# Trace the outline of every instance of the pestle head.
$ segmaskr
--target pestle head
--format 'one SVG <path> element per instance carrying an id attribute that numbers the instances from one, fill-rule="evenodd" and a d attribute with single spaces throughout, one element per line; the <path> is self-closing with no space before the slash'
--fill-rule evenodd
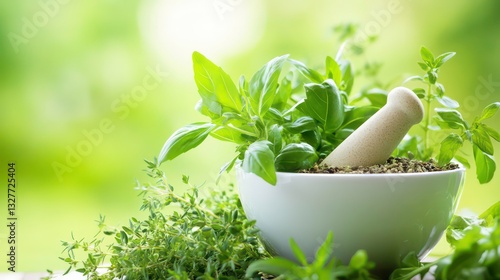
<path id="1" fill-rule="evenodd" d="M 376 164 L 382 164 L 389 158 L 391 154 L 412 126 L 418 123 L 423 119 L 424 111 L 422 103 L 416 94 L 409 89 L 402 87 L 397 87 L 388 94 L 387 104 L 359 127 L 322 161 L 329 166 L 370 166 Z"/>
<path id="2" fill-rule="evenodd" d="M 424 113 L 424 109 L 422 103 L 416 94 L 411 90 L 405 87 L 397 87 L 389 92 L 387 99 L 387 106 L 397 106 L 407 115 L 408 119 L 412 124 L 416 124 L 421 122 L 423 118 Z"/>

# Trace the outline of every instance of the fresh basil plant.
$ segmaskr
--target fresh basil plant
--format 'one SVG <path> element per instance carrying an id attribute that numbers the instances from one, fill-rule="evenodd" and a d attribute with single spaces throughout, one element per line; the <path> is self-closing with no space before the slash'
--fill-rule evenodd
<path id="1" fill-rule="evenodd" d="M 248 80 L 242 75 L 237 85 L 225 71 L 198 52 L 193 52 L 194 77 L 201 99 L 196 106 L 197 111 L 208 117 L 208 121 L 189 124 L 179 129 L 167 140 L 158 157 L 158 165 L 198 146 L 209 136 L 236 144 L 236 155 L 220 169 L 220 174 L 231 170 L 239 160 L 244 171 L 254 173 L 269 183 L 276 185 L 276 171 L 289 172 L 311 168 L 333 150 L 357 128 L 386 103 L 387 90 L 376 87 L 364 88 L 359 95 L 352 94 L 355 73 L 349 61 L 340 58 L 326 57 L 324 71 L 317 71 L 296 60 L 290 59 L 288 55 L 279 56 L 269 61 Z M 470 166 L 461 149 L 466 141 L 471 142 L 479 181 L 485 183 L 491 180 L 496 168 L 491 140 L 500 141 L 499 133 L 483 122 L 492 117 L 500 107 L 500 102 L 491 103 L 471 125 L 457 112 L 458 102 L 445 95 L 444 86 L 438 82 L 438 72 L 444 63 L 456 55 L 450 51 L 436 57 L 426 48 L 422 46 L 421 55 L 423 61 L 418 64 L 426 73 L 422 76 L 409 77 L 404 83 L 415 80 L 424 83 L 426 89 L 418 87 L 413 89 L 427 107 L 420 135 L 410 135 L 399 146 L 393 155 L 413 157 L 426 161 L 435 156 L 441 165 L 447 164 L 454 158 L 466 167 Z M 437 130 L 448 132 L 441 141 L 439 151 L 434 150 L 430 135 Z M 437 108 L 431 115 L 431 103 L 435 100 L 446 108 Z"/>

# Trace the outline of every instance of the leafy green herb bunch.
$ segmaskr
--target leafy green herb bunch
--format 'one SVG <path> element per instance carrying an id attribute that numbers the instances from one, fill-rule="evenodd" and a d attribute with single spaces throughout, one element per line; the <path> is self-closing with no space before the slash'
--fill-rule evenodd
<path id="1" fill-rule="evenodd" d="M 291 59 L 286 55 L 277 57 L 268 62 L 248 80 L 243 75 L 236 85 L 227 73 L 200 53 L 194 52 L 193 57 L 194 78 L 201 98 L 196 107 L 199 112 L 208 117 L 209 121 L 189 124 L 176 131 L 166 142 L 159 155 L 158 163 L 170 160 L 202 143 L 208 135 L 220 140 L 235 143 L 237 155 L 221 168 L 221 173 L 232 169 L 239 159 L 243 169 L 256 174 L 271 184 L 276 184 L 276 171 L 290 172 L 311 167 L 329 153 L 362 123 L 377 111 L 381 107 L 373 104 L 361 106 L 349 105 L 349 96 L 353 88 L 354 74 L 350 61 L 326 57 L 325 68 L 322 73 L 307 67 L 304 63 Z M 292 70 L 281 76 L 286 62 L 292 66 Z"/>
<path id="2" fill-rule="evenodd" d="M 355 72 L 350 61 L 342 58 L 343 44 L 336 58 L 326 57 L 323 70 L 316 70 L 286 55 L 277 57 L 269 61 L 248 80 L 242 75 L 237 83 L 220 67 L 198 52 L 193 53 L 194 78 L 201 98 L 196 107 L 199 112 L 208 117 L 208 121 L 189 124 L 176 131 L 165 143 L 158 157 L 158 163 L 168 161 L 200 145 L 209 135 L 219 140 L 236 144 L 236 155 L 220 169 L 220 174 L 233 168 L 238 161 L 244 171 L 254 173 L 273 185 L 276 183 L 276 171 L 289 172 L 310 168 L 323 159 L 356 129 L 386 103 L 388 90 L 376 86 L 362 87 L 359 93 L 353 93 L 354 81 L 361 71 Z M 500 134 L 484 122 L 500 109 L 500 102 L 490 103 L 472 123 L 466 122 L 458 110 L 459 103 L 446 95 L 444 86 L 438 82 L 438 73 L 442 66 L 456 54 L 448 52 L 435 57 L 427 48 L 422 47 L 420 52 L 423 62 L 417 63 L 426 73 L 421 76 L 412 76 L 404 82 L 417 81 L 423 83 L 425 87 L 416 87 L 412 90 L 421 98 L 426 107 L 424 119 L 420 125 L 421 129 L 410 135 L 399 146 L 393 155 L 413 158 L 425 161 L 435 157 L 440 165 L 444 165 L 455 159 L 470 168 L 463 145 L 469 141 L 472 145 L 478 180 L 482 183 L 490 182 L 496 169 L 491 138 L 500 141 Z M 435 144 L 432 140 L 432 134 L 442 138 Z M 436 102 L 445 108 L 434 108 Z"/>

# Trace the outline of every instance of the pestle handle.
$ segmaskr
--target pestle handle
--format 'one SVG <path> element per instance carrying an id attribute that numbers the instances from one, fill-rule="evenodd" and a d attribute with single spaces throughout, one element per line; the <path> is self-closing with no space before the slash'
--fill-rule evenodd
<path id="1" fill-rule="evenodd" d="M 348 137 L 334 150 L 324 159 L 323 164 L 334 167 L 347 166 L 368 166 L 385 163 L 392 153 L 411 127 L 415 124 L 419 123 L 423 118 L 423 106 L 420 100 L 413 91 L 404 87 L 396 87 L 388 95 L 387 100 L 387 104 L 365 122 Z"/>

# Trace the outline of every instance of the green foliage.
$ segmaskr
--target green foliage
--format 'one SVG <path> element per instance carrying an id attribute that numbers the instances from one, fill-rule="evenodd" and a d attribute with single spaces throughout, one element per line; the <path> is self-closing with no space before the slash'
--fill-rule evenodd
<path id="1" fill-rule="evenodd" d="M 314 261 L 309 263 L 297 243 L 291 238 L 290 245 L 295 256 L 300 263 L 297 263 L 281 257 L 277 257 L 255 261 L 248 268 L 246 272 L 246 278 L 254 277 L 259 271 L 268 274 L 280 276 L 281 279 L 302 279 L 306 280 L 319 279 L 373 279 L 369 272 L 375 265 L 369 261 L 365 251 L 359 250 L 351 259 L 348 265 L 342 265 L 338 259 L 332 257 L 333 239 L 333 235 L 330 231 L 323 244 L 318 249 Z"/>
<path id="2" fill-rule="evenodd" d="M 415 81 L 423 82 L 428 89 L 418 88 L 412 89 L 423 101 L 426 106 L 424 120 L 422 124 L 423 137 L 413 136 L 399 145 L 396 155 L 401 156 L 408 156 L 408 152 L 416 158 L 425 161 L 437 155 L 439 164 L 444 165 L 448 163 L 454 158 L 468 168 L 470 163 L 458 153 L 463 153 L 464 143 L 468 142 L 471 144 L 475 162 L 477 179 L 481 184 L 489 182 L 493 177 L 497 165 L 493 157 L 494 151 L 491 139 L 500 141 L 500 134 L 483 122 L 495 115 L 500 107 L 500 102 L 493 103 L 485 107 L 480 115 L 470 125 L 457 109 L 460 103 L 447 96 L 443 85 L 438 82 L 438 73 L 444 63 L 451 59 L 456 53 L 448 52 L 435 57 L 429 49 L 422 47 L 420 53 L 423 62 L 418 63 L 421 69 L 426 73 L 422 76 L 412 76 L 404 82 Z M 444 131 L 448 133 L 440 141 L 438 153 L 434 148 L 435 143 L 431 142 L 432 134 L 436 134 L 433 138 L 443 137 L 439 135 Z M 431 104 L 435 101 L 445 108 L 435 108 L 435 113 L 431 118 Z"/>
<path id="3" fill-rule="evenodd" d="M 98 221 L 98 234 L 90 240 L 72 237 L 71 241 L 63 242 L 67 256 L 61 259 L 70 265 L 68 272 L 73 269 L 86 275 L 89 279 L 133 279 L 239 279 L 245 272 L 250 263 L 268 256 L 257 238 L 258 230 L 254 227 L 255 222 L 246 219 L 237 195 L 231 192 L 219 191 L 211 191 L 208 199 L 199 195 L 200 187 L 188 185 L 191 189 L 181 195 L 175 194 L 173 186 L 169 185 L 162 171 L 156 168 L 156 163 L 148 162 L 148 173 L 154 180 L 153 184 L 137 184 L 143 198 L 141 209 L 149 214 L 145 220 L 131 218 L 128 226 L 111 227 L 106 224 L 103 215 Z M 183 176 L 183 182 L 189 184 L 189 177 Z"/>
<path id="4" fill-rule="evenodd" d="M 500 256 L 498 252 L 500 244 L 500 211 L 499 202 L 478 217 L 467 217 L 455 216 L 452 221 L 447 230 L 446 235 L 447 240 L 454 249 L 453 253 L 430 263 L 422 264 L 416 257 L 414 253 L 408 255 L 402 262 L 402 266 L 393 272 L 390 279 L 393 280 L 409 280 L 418 275 L 423 276 L 431 270 L 436 280 L 455 279 L 500 279 Z"/>
<path id="5" fill-rule="evenodd" d="M 242 76 L 237 87 L 225 71 L 196 51 L 193 55 L 193 65 L 195 81 L 201 98 L 196 107 L 200 113 L 210 118 L 210 122 L 196 123 L 180 128 L 167 140 L 159 155 L 158 164 L 172 159 L 202 143 L 208 135 L 220 140 L 235 143 L 237 154 L 233 159 L 221 168 L 221 172 L 229 172 L 239 160 L 245 171 L 254 173 L 273 185 L 276 183 L 276 171 L 294 171 L 311 167 L 321 158 L 327 155 L 364 121 L 372 115 L 382 106 L 382 102 L 365 106 L 348 105 L 348 97 L 352 89 L 355 76 L 349 61 L 326 57 L 324 74 L 308 67 L 304 63 L 290 59 L 285 55 L 272 59 L 253 75 L 249 82 Z M 289 62 L 294 68 L 280 78 L 285 62 Z"/>

